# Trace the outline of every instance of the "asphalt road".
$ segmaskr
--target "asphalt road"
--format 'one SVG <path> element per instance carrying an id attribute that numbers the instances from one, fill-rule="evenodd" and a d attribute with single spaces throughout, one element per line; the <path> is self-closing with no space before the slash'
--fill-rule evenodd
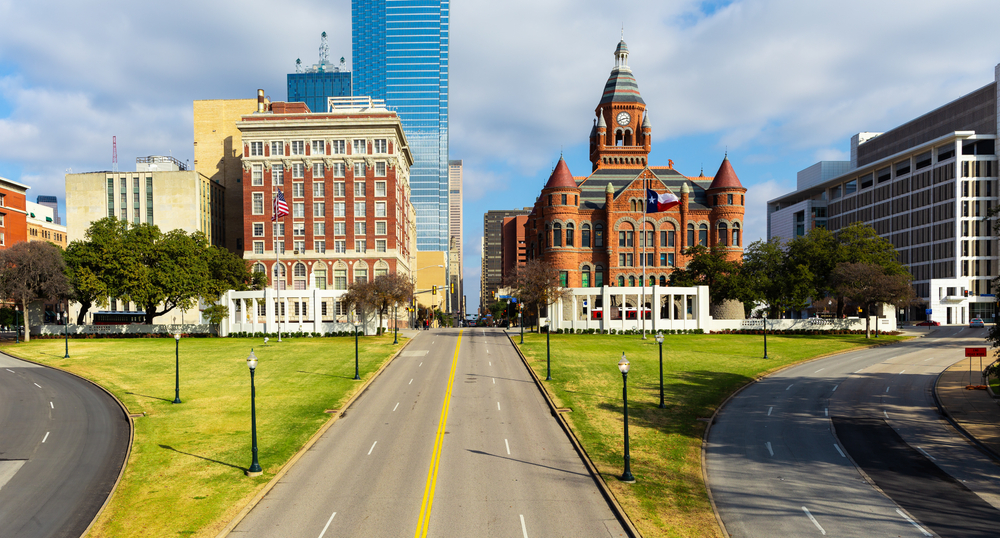
<path id="1" fill-rule="evenodd" d="M 951 327 L 936 330 L 926 337 L 891 346 L 843 354 L 789 368 L 745 389 L 722 410 L 710 433 L 707 455 L 709 482 L 721 516 L 732 536 L 748 537 L 767 536 L 997 536 L 986 525 L 998 520 L 1000 468 L 959 436 L 938 414 L 931 391 L 938 373 L 963 357 L 966 345 L 982 345 L 985 331 Z M 865 480 L 851 458 L 879 485 L 880 493 Z"/>
<path id="2" fill-rule="evenodd" d="M 380 537 L 430 536 L 451 537 L 593 537 L 626 536 L 576 452 L 554 419 L 502 329 L 463 328 L 459 347 L 459 329 L 421 332 L 346 412 L 236 527 L 232 534 L 259 537 L 306 537 L 353 536 Z"/>
<path id="3" fill-rule="evenodd" d="M 41 367 L 0 354 L 0 538 L 80 537 L 109 495 L 125 461 L 129 439 L 128 419 L 116 401 L 91 383 L 57 370 Z"/>

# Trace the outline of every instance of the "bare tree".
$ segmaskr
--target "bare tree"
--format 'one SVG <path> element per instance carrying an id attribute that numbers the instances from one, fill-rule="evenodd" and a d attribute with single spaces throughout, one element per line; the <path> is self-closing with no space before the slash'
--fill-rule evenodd
<path id="1" fill-rule="evenodd" d="M 874 264 L 862 263 L 839 263 L 830 275 L 834 290 L 840 295 L 864 307 L 866 318 L 866 337 L 870 337 L 870 316 L 874 306 L 880 303 L 887 303 L 895 305 L 907 304 L 915 293 L 910 285 L 910 277 L 909 273 L 897 274 L 888 274 L 884 268 Z"/>
<path id="2" fill-rule="evenodd" d="M 70 292 L 64 259 L 60 248 L 48 242 L 38 241 L 17 243 L 11 247 L 0 252 L 0 290 L 5 298 L 21 305 L 24 313 L 25 342 L 30 340 L 29 317 L 26 310 L 34 299 L 59 300 L 67 298 Z"/>
<path id="3" fill-rule="evenodd" d="M 513 293 L 527 308 L 529 314 L 533 312 L 537 319 L 540 305 L 548 306 L 561 299 L 566 295 L 567 291 L 561 287 L 558 269 L 539 259 L 528 260 L 524 266 L 518 266 L 513 274 L 506 284 L 513 289 Z"/>
<path id="4" fill-rule="evenodd" d="M 398 273 L 377 276 L 371 283 L 371 293 L 372 307 L 379 317 L 379 332 L 382 328 L 384 317 L 390 307 L 398 308 L 399 304 L 407 302 L 413 291 L 411 281 L 405 276 Z"/>

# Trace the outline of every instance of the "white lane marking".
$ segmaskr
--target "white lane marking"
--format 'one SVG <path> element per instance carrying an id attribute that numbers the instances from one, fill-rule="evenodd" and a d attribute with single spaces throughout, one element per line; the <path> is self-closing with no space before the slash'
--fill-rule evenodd
<path id="1" fill-rule="evenodd" d="M 510 456 L 510 451 L 509 444 L 507 439 L 505 439 L 505 444 L 508 456 L 509 454 Z"/>
<path id="2" fill-rule="evenodd" d="M 932 357 L 930 357 L 926 359 L 925 358 L 923 362 L 925 362 L 932 359 Z"/>
<path id="3" fill-rule="evenodd" d="M 33 383 L 36 387 L 41 388 L 41 386 L 36 383 Z"/>
<path id="4" fill-rule="evenodd" d="M 500 411 L 500 403 L 498 400 L 497 405 L 498 411 Z"/>
<path id="5" fill-rule="evenodd" d="M 6 370 L 12 373 L 16 373 L 14 371 L 8 368 Z"/>
<path id="6" fill-rule="evenodd" d="M 838 444 L 835 443 L 834 446 L 837 451 L 841 456 L 842 457 L 846 457 L 844 453 L 838 445 Z"/>
<path id="7" fill-rule="evenodd" d="M 885 391 L 887 393 L 888 393 L 890 388 L 888 385 Z"/>
<path id="8" fill-rule="evenodd" d="M 824 408 L 824 412 L 826 417 L 830 417 L 829 416 L 828 408 Z"/>
<path id="9" fill-rule="evenodd" d="M 489 361 L 489 365 L 491 366 L 492 365 L 491 361 Z"/>
<path id="10" fill-rule="evenodd" d="M 770 442 L 766 442 L 765 445 L 771 457 L 772 456 L 773 458 L 774 453 Z"/>
<path id="11" fill-rule="evenodd" d="M 50 408 L 53 409 L 54 409 L 54 405 L 53 402 L 50 401 Z"/>
<path id="12" fill-rule="evenodd" d="M 898 373 L 901 374 L 905 372 L 905 371 L 905 369 L 900 372 Z"/>
<path id="13" fill-rule="evenodd" d="M 914 447 L 925 456 L 930 459 L 934 461 L 936 461 L 936 459 L 919 446 Z"/>
<path id="14" fill-rule="evenodd" d="M 769 407 L 768 411 L 767 416 L 770 416 L 773 409 L 773 405 L 772 407 Z"/>
<path id="15" fill-rule="evenodd" d="M 490 352 L 488 348 L 487 350 L 487 354 L 490 354 Z"/>
<path id="16" fill-rule="evenodd" d="M 818 373 L 824 370 L 826 368 L 821 368 L 815 372 L 813 373 Z"/>
<path id="17" fill-rule="evenodd" d="M 887 414 L 887 411 L 885 410 L 883 410 L 884 415 L 887 420 L 889 418 Z"/>
<path id="18" fill-rule="evenodd" d="M 520 517 L 521 524 L 523 535 L 524 538 L 528 538 L 528 534 L 527 533 L 523 514 L 521 514 Z"/>
<path id="19" fill-rule="evenodd" d="M 412 384 L 413 379 L 411 379 L 409 383 L 408 382 L 408 386 L 410 384 Z"/>
<path id="20" fill-rule="evenodd" d="M 495 386 L 495 378 L 492 378 L 493 383 Z"/>
<path id="21" fill-rule="evenodd" d="M 398 403 L 394 406 L 393 411 L 393 412 L 398 408 L 399 402 L 396 402 Z"/>
<path id="22" fill-rule="evenodd" d="M 787 388 L 786 386 L 786 390 L 785 388 L 786 391 L 790 389 L 794 384 L 790 384 Z"/>
<path id="23" fill-rule="evenodd" d="M 418 364 L 418 368 L 422 366 L 422 362 Z"/>
<path id="24" fill-rule="evenodd" d="M 819 529 L 822 535 L 826 535 L 826 532 L 805 506 L 801 506 L 802 509 L 808 517 L 811 522 Z"/>
<path id="25" fill-rule="evenodd" d="M 918 524 L 899 509 L 896 509 L 897 513 L 922 532 L 927 538 L 933 536 L 925 530 Z"/>
<path id="26" fill-rule="evenodd" d="M 48 437 L 50 432 L 46 432 L 45 436 L 43 438 L 42 443 L 45 443 Z"/>
<path id="27" fill-rule="evenodd" d="M 324 527 L 318 538 L 323 538 L 330 525 L 336 514 L 336 512 L 333 512 L 333 513 Z"/>
<path id="28" fill-rule="evenodd" d="M 855 374 L 860 372 L 865 369 L 863 368 L 858 370 L 857 370 L 854 372 Z"/>
<path id="29" fill-rule="evenodd" d="M 369 456 L 372 452 L 374 448 L 377 443 L 377 441 L 375 441 L 368 452 L 367 456 L 368 454 Z"/>
<path id="30" fill-rule="evenodd" d="M 483 330 L 483 336 L 486 336 L 485 330 Z"/>
<path id="31" fill-rule="evenodd" d="M 833 387 L 832 392 L 835 392 L 839 386 L 839 384 Z"/>

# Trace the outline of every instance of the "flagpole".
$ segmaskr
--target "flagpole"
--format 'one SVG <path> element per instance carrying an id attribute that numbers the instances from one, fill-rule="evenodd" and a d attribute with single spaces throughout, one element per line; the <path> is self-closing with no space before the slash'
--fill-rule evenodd
<path id="1" fill-rule="evenodd" d="M 278 337 L 276 341 L 281 342 L 281 313 L 280 286 L 277 279 L 282 275 L 278 268 L 283 269 L 280 262 L 279 251 L 277 243 L 277 233 L 273 240 L 273 246 L 276 260 L 274 282 L 276 294 L 276 298 L 275 313 Z M 273 190 L 272 193 L 272 216 L 274 221 L 277 222 L 278 216 L 278 202 Z M 274 231 L 278 230 L 276 226 L 273 226 Z M 282 169 L 282 176 L 284 172 Z"/>
<path id="2" fill-rule="evenodd" d="M 639 242 L 642 246 L 642 276 L 641 303 L 639 311 L 642 322 L 642 339 L 646 340 L 645 327 L 645 307 L 646 265 L 647 259 L 645 255 L 647 236 L 645 226 L 649 201 L 647 198 L 643 205 L 643 217 L 641 227 L 642 241 Z M 643 183 L 644 198 L 648 197 L 647 183 L 644 176 Z"/>

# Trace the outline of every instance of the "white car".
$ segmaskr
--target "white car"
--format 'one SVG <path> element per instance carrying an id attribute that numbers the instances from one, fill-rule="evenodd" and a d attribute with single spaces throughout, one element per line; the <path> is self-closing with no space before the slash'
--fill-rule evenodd
<path id="1" fill-rule="evenodd" d="M 972 328 L 983 328 L 985 325 L 982 319 L 980 318 L 972 318 L 970 321 L 969 327 Z"/>

